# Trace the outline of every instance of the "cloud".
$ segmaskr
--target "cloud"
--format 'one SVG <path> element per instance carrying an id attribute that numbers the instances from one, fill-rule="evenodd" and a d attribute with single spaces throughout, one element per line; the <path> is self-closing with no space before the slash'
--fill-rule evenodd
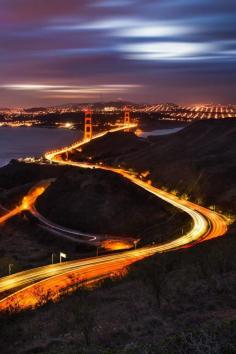
<path id="1" fill-rule="evenodd" d="M 156 23 L 152 23 L 148 22 L 143 24 L 141 20 L 136 24 L 137 25 L 130 28 L 129 27 L 123 28 L 118 29 L 116 33 L 112 33 L 118 36 L 129 38 L 147 38 L 170 37 L 170 36 L 174 37 L 192 32 L 192 29 L 189 27 L 180 26 L 171 24 L 158 22 Z"/>
<path id="2" fill-rule="evenodd" d="M 193 61 L 202 60 L 210 60 L 219 59 L 223 60 L 230 59 L 234 59 L 233 54 L 235 50 L 225 50 L 225 43 L 217 42 L 208 43 L 180 42 L 153 42 L 149 43 L 144 42 L 140 43 L 123 45 L 118 48 L 124 53 L 124 57 L 133 60 L 173 60 L 195 60 Z"/>
<path id="3" fill-rule="evenodd" d="M 125 84 L 109 84 L 95 85 L 97 84 L 87 86 L 79 85 L 81 86 L 75 85 L 68 85 L 64 86 L 60 85 L 36 84 L 30 83 L 31 84 L 25 83 L 18 83 L 16 84 L 4 84 L 0 86 L 0 88 L 13 91 L 24 91 L 51 94 L 55 97 L 55 94 L 63 96 L 64 98 L 74 96 L 81 96 L 85 97 L 93 96 L 99 94 L 117 94 L 124 93 L 129 90 L 132 90 L 141 88 L 141 85 Z"/>
<path id="4" fill-rule="evenodd" d="M 96 1 L 92 4 L 91 5 L 92 7 L 111 8 L 123 7 L 127 6 L 134 5 L 137 3 L 137 0 L 118 0 L 120 1 L 114 0 L 100 0 Z"/>
<path id="5" fill-rule="evenodd" d="M 216 0 L 98 0 L 49 0 L 45 3 L 41 0 L 0 0 L 0 46 L 1 50 L 0 61 L 1 74 L 0 81 L 4 94 L 0 94 L 0 106 L 25 98 L 25 102 L 37 101 L 39 96 L 64 95 L 72 97 L 72 92 L 90 97 L 101 90 L 106 97 L 121 91 L 117 86 L 114 90 L 99 86 L 107 83 L 122 86 L 123 94 L 135 100 L 151 99 L 151 94 L 147 95 L 146 87 L 152 87 L 152 95 L 163 99 L 166 93 L 170 96 L 168 100 L 178 100 L 180 94 L 177 87 L 180 83 L 188 96 L 188 88 L 196 83 L 199 88 L 199 76 L 202 79 L 205 95 L 209 86 L 209 96 L 215 95 L 216 89 L 211 83 L 217 81 L 219 77 L 225 77 L 224 83 L 221 79 L 217 89 L 217 97 L 222 93 L 222 100 L 234 99 L 233 93 L 236 88 L 234 69 L 236 45 L 236 25 L 235 21 L 236 5 L 235 0 L 220 1 Z M 31 89 L 3 88 L 4 84 L 14 85 L 15 82 L 22 83 L 30 83 Z M 40 89 L 40 85 L 50 86 Z M 144 87 L 135 87 L 141 83 Z M 135 85 L 128 88 L 124 85 Z M 165 88 L 168 83 L 169 89 Z"/>

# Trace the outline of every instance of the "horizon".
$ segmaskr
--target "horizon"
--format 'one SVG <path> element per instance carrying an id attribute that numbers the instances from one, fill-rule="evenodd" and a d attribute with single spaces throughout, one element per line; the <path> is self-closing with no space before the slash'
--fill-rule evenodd
<path id="1" fill-rule="evenodd" d="M 236 103 L 230 102 L 224 104 L 219 102 L 217 103 L 213 102 L 199 103 L 179 103 L 167 101 L 165 102 L 151 102 L 153 103 L 128 101 L 123 100 L 119 101 L 119 100 L 115 101 L 111 100 L 113 101 L 103 101 L 73 102 L 57 103 L 43 106 L 43 105 L 20 106 L 15 106 L 1 107 L 0 105 L 0 110 L 11 109 L 9 110 L 19 109 L 26 110 L 35 109 L 46 108 L 44 109 L 52 108 L 69 106 L 92 105 L 100 104 L 101 105 L 117 104 L 120 103 L 126 105 L 131 105 L 144 106 L 167 105 L 172 104 L 177 106 L 180 108 L 186 106 L 191 107 L 195 107 L 200 106 L 198 107 L 217 106 L 235 106 L 236 104 Z"/>

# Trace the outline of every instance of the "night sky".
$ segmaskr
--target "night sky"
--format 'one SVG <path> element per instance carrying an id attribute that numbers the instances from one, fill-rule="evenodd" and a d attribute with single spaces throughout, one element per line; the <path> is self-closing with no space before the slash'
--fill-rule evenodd
<path id="1" fill-rule="evenodd" d="M 0 107 L 47 105 L 74 102 L 102 101 L 120 99 L 154 103 L 165 102 L 188 103 L 236 103 L 235 95 L 236 87 L 236 0 L 80 0 L 0 0 Z"/>

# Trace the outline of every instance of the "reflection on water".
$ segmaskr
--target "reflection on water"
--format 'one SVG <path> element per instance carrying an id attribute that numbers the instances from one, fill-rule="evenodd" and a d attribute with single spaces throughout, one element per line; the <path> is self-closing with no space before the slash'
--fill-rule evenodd
<path id="1" fill-rule="evenodd" d="M 11 159 L 15 158 L 31 156 L 39 156 L 48 150 L 53 149 L 67 145 L 81 138 L 83 134 L 79 131 L 59 129 L 35 128 L 27 128 L 23 127 L 19 128 L 0 127 L 0 166 L 6 165 Z"/>

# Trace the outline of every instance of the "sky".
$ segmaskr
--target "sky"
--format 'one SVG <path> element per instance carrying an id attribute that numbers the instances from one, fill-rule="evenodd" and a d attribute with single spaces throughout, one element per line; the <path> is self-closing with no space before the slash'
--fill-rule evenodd
<path id="1" fill-rule="evenodd" d="M 117 100 L 126 100 L 142 103 L 172 102 L 185 104 L 214 103 L 236 103 L 236 0 L 230 0 L 65 0 L 0 0 L 0 107 L 31 106 L 47 106 L 75 102 L 87 102 Z"/>

